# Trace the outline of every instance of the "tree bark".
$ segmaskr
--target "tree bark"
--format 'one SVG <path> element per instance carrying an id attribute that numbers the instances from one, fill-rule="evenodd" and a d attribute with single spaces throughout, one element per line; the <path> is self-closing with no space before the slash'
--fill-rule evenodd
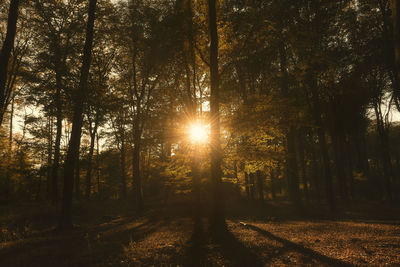
<path id="1" fill-rule="evenodd" d="M 64 178 L 63 197 L 61 215 L 59 224 L 60 228 L 72 228 L 72 219 L 71 215 L 72 205 L 73 180 L 74 174 L 74 167 L 79 151 L 82 126 L 84 105 L 87 97 L 87 83 L 91 60 L 93 37 L 93 31 L 95 16 L 95 12 L 97 0 L 90 0 L 89 3 L 87 28 L 86 33 L 81 72 L 78 90 L 74 105 L 74 111 L 72 123 L 72 129 L 64 169 Z"/>
<path id="2" fill-rule="evenodd" d="M 273 200 L 277 199 L 276 198 L 276 183 L 275 179 L 276 180 L 275 176 L 274 167 L 271 167 L 270 171 L 270 175 L 271 183 L 270 181 L 271 187 L 271 195 Z"/>
<path id="3" fill-rule="evenodd" d="M 53 147 L 53 119 L 51 115 L 49 115 L 47 121 L 48 134 L 47 139 L 48 137 L 47 144 L 47 165 L 46 172 L 47 170 L 46 181 L 47 186 L 46 189 L 46 199 L 48 200 L 52 198 L 50 198 L 51 192 L 50 185 L 51 185 L 52 165 L 52 157 L 53 151 L 52 153 Z"/>
<path id="4" fill-rule="evenodd" d="M 91 121 L 89 121 L 90 127 L 89 126 L 90 138 L 90 146 L 88 156 L 88 162 L 86 176 L 86 186 L 85 197 L 90 200 L 91 188 L 92 168 L 93 154 L 94 152 L 95 140 L 98 124 L 98 116 L 96 113 L 96 118 L 94 123 L 94 127 L 92 129 Z"/>
<path id="5" fill-rule="evenodd" d="M 211 162 L 211 179 L 213 195 L 211 225 L 216 228 L 226 228 L 224 210 L 224 201 L 221 176 L 222 173 L 221 168 L 222 156 L 220 134 L 219 98 L 219 83 L 218 48 L 218 38 L 216 12 L 216 0 L 208 0 L 209 27 L 210 43 L 210 113 L 211 123 L 210 121 L 211 129 L 210 134 L 211 156 L 210 154 Z"/>
<path id="6" fill-rule="evenodd" d="M 296 155 L 296 129 L 290 119 L 288 114 L 285 119 L 289 125 L 286 131 L 286 151 L 287 173 L 288 187 L 289 197 L 291 201 L 294 205 L 301 205 L 301 201 L 299 189 L 299 184 L 298 169 Z M 282 93 L 285 98 L 289 98 L 289 89 L 287 67 L 286 50 L 283 41 L 282 41 L 279 48 L 280 64 L 280 72 L 282 73 L 281 86 Z"/>
<path id="7" fill-rule="evenodd" d="M 384 186 L 386 194 L 386 198 L 391 201 L 392 199 L 392 183 L 391 181 L 393 177 L 393 171 L 389 149 L 389 136 L 388 129 L 385 129 L 384 120 L 383 122 L 382 114 L 380 110 L 380 104 L 378 101 L 374 101 L 374 109 L 376 117 L 377 124 L 377 128 L 379 147 L 381 160 L 383 168 Z"/>
<path id="8" fill-rule="evenodd" d="M 257 186 L 258 190 L 259 200 L 261 204 L 264 204 L 264 179 L 263 174 L 259 169 L 256 173 L 257 177 Z"/>
<path id="9" fill-rule="evenodd" d="M 331 211 L 335 211 L 335 204 L 333 192 L 332 177 L 328 149 L 325 134 L 325 129 L 322 123 L 319 105 L 319 101 L 316 97 L 312 97 L 314 98 L 314 116 L 316 120 L 316 123 L 318 127 L 317 131 L 320 148 L 321 151 L 324 170 L 325 186 L 326 193 L 328 201 L 328 205 Z"/>
<path id="10" fill-rule="evenodd" d="M 133 183 L 135 188 L 136 206 L 139 213 L 143 211 L 144 205 L 143 200 L 143 196 L 142 183 L 140 169 L 140 161 L 141 139 L 141 131 L 139 123 L 139 114 L 137 114 L 137 118 L 134 123 L 134 144 L 132 158 L 132 171 Z"/>
<path id="11" fill-rule="evenodd" d="M 249 188 L 250 194 L 250 198 L 253 202 L 255 199 L 255 182 L 254 173 L 250 173 L 249 176 Z"/>
<path id="12" fill-rule="evenodd" d="M 0 127 L 2 124 L 5 107 L 6 89 L 6 85 L 8 66 L 9 60 L 14 44 L 16 33 L 18 15 L 18 11 L 20 0 L 11 0 L 10 5 L 8 17 L 7 27 L 7 31 L 6 35 L 0 54 Z"/>
<path id="13" fill-rule="evenodd" d="M 126 160 L 125 143 L 124 136 L 122 136 L 121 141 L 120 157 L 121 173 L 121 197 L 122 199 L 126 199 L 127 194 L 126 193 L 126 166 L 125 162 Z"/>
<path id="14" fill-rule="evenodd" d="M 312 182 L 313 180 L 312 190 L 314 194 L 313 194 L 318 205 L 319 204 L 321 203 L 321 195 L 320 178 L 320 174 L 319 176 L 320 171 L 319 164 L 317 158 L 317 149 L 315 144 L 312 144 L 312 149 L 311 153 L 312 157 Z"/>
<path id="15" fill-rule="evenodd" d="M 400 0 L 391 0 L 392 15 L 393 33 L 393 37 L 394 59 L 395 71 L 394 76 L 395 74 L 394 81 L 395 85 L 394 88 L 395 102 L 398 110 L 400 107 L 399 103 L 400 97 L 400 92 L 398 91 L 400 88 Z"/>
<path id="16" fill-rule="evenodd" d="M 335 159 L 336 172 L 337 180 L 339 184 L 340 195 L 342 200 L 346 202 L 348 199 L 347 177 L 345 163 L 344 138 L 343 133 L 341 133 L 335 132 L 332 137 L 332 141 Z"/>
<path id="17" fill-rule="evenodd" d="M 298 152 L 301 169 L 301 173 L 303 185 L 304 194 L 306 202 L 309 203 L 309 196 L 308 179 L 306 167 L 305 149 L 304 142 L 304 129 L 302 129 L 299 131 L 298 138 Z"/>
<path id="18" fill-rule="evenodd" d="M 99 139 L 99 135 L 96 128 L 95 134 L 96 136 L 96 161 L 97 179 L 97 187 L 98 199 L 101 199 L 101 187 L 100 183 L 101 177 L 100 160 L 100 154 Z"/>
<path id="19" fill-rule="evenodd" d="M 56 135 L 54 149 L 54 159 L 52 169 L 52 195 L 51 199 L 53 204 L 58 203 L 58 176 L 60 156 L 60 148 L 62 133 L 62 114 L 61 91 L 61 76 L 59 68 L 57 68 L 56 73 L 56 92 L 55 96 L 56 110 Z"/>
<path id="20" fill-rule="evenodd" d="M 10 191 L 11 169 L 12 153 L 13 133 L 13 128 L 14 108 L 14 100 L 12 100 L 11 105 L 9 129 L 9 137 L 7 161 L 7 165 L 5 181 L 5 186 L 4 195 L 6 200 L 8 201 L 10 196 Z"/>
<path id="21" fill-rule="evenodd" d="M 245 178 L 245 187 L 247 199 L 250 199 L 250 193 L 249 180 L 249 176 L 247 172 L 244 172 Z"/>
<path id="22" fill-rule="evenodd" d="M 335 203 L 333 190 L 331 169 L 327 143 L 326 141 L 325 132 L 326 134 L 325 126 L 322 120 L 321 115 L 320 99 L 319 98 L 316 78 L 314 72 L 308 73 L 308 77 L 310 84 L 309 84 L 312 94 L 313 111 L 313 115 L 317 128 L 317 132 L 319 143 L 323 164 L 324 169 L 325 187 L 328 204 L 330 210 L 333 211 L 335 210 Z"/>
<path id="23" fill-rule="evenodd" d="M 76 159 L 75 172 L 75 196 L 77 200 L 79 200 L 81 195 L 80 188 L 80 157 L 79 152 L 78 150 L 78 155 Z"/>

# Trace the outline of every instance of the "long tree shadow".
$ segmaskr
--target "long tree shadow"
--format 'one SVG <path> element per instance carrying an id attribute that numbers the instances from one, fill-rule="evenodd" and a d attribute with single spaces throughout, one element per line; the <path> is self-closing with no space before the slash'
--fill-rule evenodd
<path id="1" fill-rule="evenodd" d="M 351 264 L 338 259 L 332 258 L 319 253 L 311 249 L 277 236 L 265 230 L 253 225 L 247 225 L 248 228 L 256 231 L 264 236 L 268 238 L 279 242 L 285 246 L 287 248 L 291 250 L 297 251 L 310 258 L 312 258 L 319 261 L 324 265 L 335 266 L 355 266 Z"/>
<path id="2" fill-rule="evenodd" d="M 184 259 L 184 266 L 206 266 L 206 250 L 205 245 L 206 243 L 204 230 L 203 223 L 201 218 L 198 217 L 194 219 L 193 226 L 193 230 L 191 238 L 188 242 Z"/>
<path id="3" fill-rule="evenodd" d="M 90 230 L 86 229 L 75 229 L 68 232 L 50 231 L 38 237 L 22 241 L 11 247 L 4 247 L 0 249 L 0 266 L 10 266 L 14 265 L 23 266 L 29 265 L 34 266 L 75 265 L 81 266 L 104 263 L 109 258 L 117 257 L 121 254 L 123 245 L 127 245 L 132 241 L 139 241 L 157 230 L 164 223 L 155 221 L 135 222 L 124 221 L 111 226 L 109 225 L 102 227 L 94 227 Z"/>
<path id="4" fill-rule="evenodd" d="M 211 237 L 215 244 L 219 246 L 222 254 L 227 261 L 229 262 L 229 266 L 264 266 L 264 264 L 257 254 L 256 254 L 248 248 L 241 242 L 227 229 L 223 228 L 218 230 L 214 229 L 211 233 L 212 235 Z"/>

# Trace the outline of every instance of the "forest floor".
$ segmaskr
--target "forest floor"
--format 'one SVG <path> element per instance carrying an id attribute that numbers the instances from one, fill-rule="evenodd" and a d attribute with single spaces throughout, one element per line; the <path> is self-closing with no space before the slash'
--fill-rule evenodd
<path id="1" fill-rule="evenodd" d="M 146 212 L 141 216 L 135 214 L 128 202 L 112 201 L 92 201 L 75 203 L 73 220 L 76 227 L 70 231 L 60 231 L 56 229 L 58 212 L 56 208 L 46 204 L 35 203 L 6 206 L 0 206 L 0 266 L 385 266 L 400 266 L 400 205 L 389 205 L 385 203 L 368 203 L 348 205 L 335 215 L 313 208 L 293 209 L 286 202 L 269 203 L 260 208 L 245 202 L 227 207 L 227 232 L 212 234 L 208 231 L 206 215 L 203 219 L 203 226 L 193 233 L 192 208 L 184 201 L 150 204 Z"/>

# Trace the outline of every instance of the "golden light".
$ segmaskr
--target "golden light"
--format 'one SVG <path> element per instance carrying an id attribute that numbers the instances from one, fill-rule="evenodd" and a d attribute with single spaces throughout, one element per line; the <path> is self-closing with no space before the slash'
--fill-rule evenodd
<path id="1" fill-rule="evenodd" d="M 198 122 L 190 125 L 189 130 L 189 136 L 191 141 L 195 143 L 206 143 L 208 139 L 209 135 L 209 125 L 206 125 L 199 122 Z"/>

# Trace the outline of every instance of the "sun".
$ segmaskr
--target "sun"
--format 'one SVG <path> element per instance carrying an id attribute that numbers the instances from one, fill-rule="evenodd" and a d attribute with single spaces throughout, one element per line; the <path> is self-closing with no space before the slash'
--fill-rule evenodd
<path id="1" fill-rule="evenodd" d="M 209 125 L 207 125 L 200 123 L 193 123 L 195 124 L 191 124 L 189 128 L 189 136 L 191 141 L 195 143 L 206 143 L 208 139 L 209 135 Z"/>

